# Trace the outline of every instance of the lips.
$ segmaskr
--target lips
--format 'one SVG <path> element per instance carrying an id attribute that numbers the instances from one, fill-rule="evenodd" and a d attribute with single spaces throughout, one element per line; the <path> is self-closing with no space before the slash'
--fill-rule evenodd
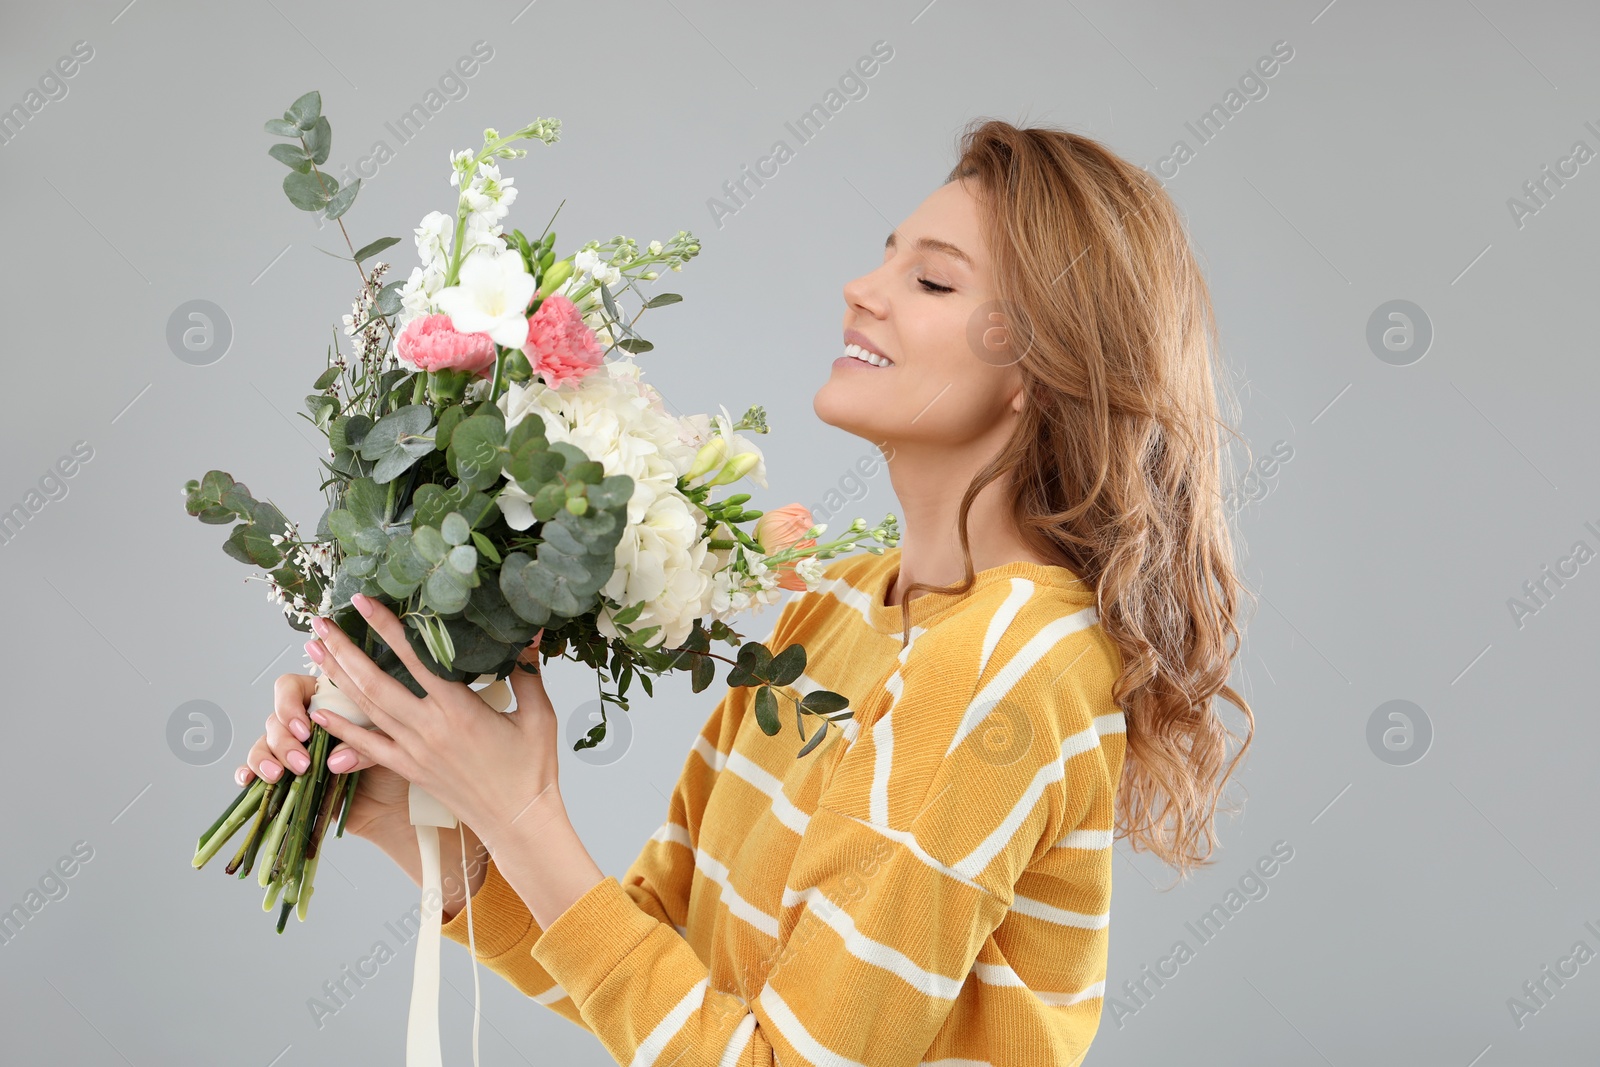
<path id="1" fill-rule="evenodd" d="M 872 342 L 866 335 L 855 329 L 846 329 L 843 338 L 847 355 L 852 346 L 858 347 L 866 352 L 871 354 L 889 365 L 893 365 L 893 360 L 879 347 Z"/>

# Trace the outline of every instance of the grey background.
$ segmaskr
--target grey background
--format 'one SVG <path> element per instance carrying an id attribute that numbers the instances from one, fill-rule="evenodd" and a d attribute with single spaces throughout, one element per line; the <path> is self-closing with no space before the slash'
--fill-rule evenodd
<path id="1" fill-rule="evenodd" d="M 544 115 L 564 120 L 563 142 L 503 166 L 521 191 L 506 224 L 537 233 L 562 196 L 560 247 L 621 232 L 646 241 L 689 227 L 705 250 L 672 284 L 687 301 L 647 317 L 646 375 L 683 412 L 768 406 L 769 505 L 820 502 L 869 446 L 817 422 L 809 403 L 838 350 L 843 283 L 878 264 L 885 233 L 944 178 L 960 124 L 977 114 L 1069 125 L 1149 168 L 1280 39 L 1295 55 L 1168 183 L 1202 253 L 1254 453 L 1293 448 L 1237 515 L 1244 577 L 1262 596 L 1234 676 L 1260 725 L 1212 866 L 1180 887 L 1154 858 L 1117 845 L 1109 985 L 1107 1006 L 1090 1064 L 1567 1064 L 1593 1061 L 1600 963 L 1589 962 L 1519 1027 L 1507 1002 L 1600 929 L 1593 672 L 1600 564 L 1587 563 L 1519 627 L 1507 603 L 1579 543 L 1598 548 L 1593 317 L 1600 163 L 1590 162 L 1520 227 L 1507 202 L 1580 140 L 1600 149 L 1594 9 L 1575 3 L 1152 3 L 600 4 L 324 5 L 282 0 L 247 6 L 112 3 L 5 6 L 0 103 L 9 108 L 81 39 L 95 55 L 0 153 L 7 338 L 2 507 L 9 510 L 80 440 L 94 456 L 0 553 L 8 615 L 0 905 L 9 909 L 79 840 L 94 854 L 0 954 L 0 994 L 10 1062 L 269 1065 L 400 1061 L 413 944 L 319 1030 L 305 1002 L 416 903 L 416 888 L 365 842 L 342 841 L 329 852 L 310 921 L 276 936 L 255 885 L 187 866 L 195 836 L 234 792 L 230 776 L 268 712 L 274 676 L 301 668 L 300 641 L 209 529 L 182 513 L 181 483 L 217 466 L 308 524 L 319 516 L 316 431 L 294 415 L 355 292 L 342 238 L 286 203 L 261 124 L 316 87 L 332 122 L 335 174 L 385 140 L 394 151 L 344 220 L 357 244 L 395 233 L 393 278 L 410 272 L 410 230 L 427 210 L 452 208 L 446 155 Z M 562 781 L 586 844 L 606 872 L 621 875 L 652 830 L 713 697 L 679 682 L 635 707 L 631 749 L 605 765 L 565 761 Z M 483 971 L 483 1063 L 610 1063 L 594 1039 Z M 895 54 L 815 139 L 719 228 L 706 202 L 775 140 L 880 38 Z M 235 334 L 229 352 L 209 367 L 181 362 L 164 339 L 173 309 L 199 298 L 224 308 Z M 1425 358 L 1398 367 L 1378 358 L 1365 339 L 1373 310 L 1399 298 L 1423 308 L 1435 334 Z M 206 767 L 177 759 L 165 733 L 175 708 L 210 700 L 232 725 L 231 745 Z M 409 144 L 385 129 L 481 38 L 495 55 Z M 1369 719 L 1389 700 L 1414 702 L 1433 730 L 1425 758 L 1396 767 L 1368 743 Z M 445 946 L 447 1062 L 469 1063 L 472 977 L 465 951 Z M 1195 954 L 1142 1003 L 1121 991 L 1182 939 Z M 1237 889 L 1255 895 L 1203 946 L 1186 927 Z M 837 521 L 896 510 L 881 473 Z M 557 704 L 574 709 L 595 692 L 575 667 L 549 680 Z M 1294 857 L 1261 883 L 1248 873 L 1281 840 Z M 774 608 L 745 627 L 764 637 Z"/>

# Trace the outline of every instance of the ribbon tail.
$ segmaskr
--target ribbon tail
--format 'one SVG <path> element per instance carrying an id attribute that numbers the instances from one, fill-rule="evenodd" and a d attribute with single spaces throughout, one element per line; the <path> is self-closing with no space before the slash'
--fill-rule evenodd
<path id="1" fill-rule="evenodd" d="M 442 1048 L 439 1025 L 439 998 L 442 900 L 438 827 L 433 825 L 416 825 L 423 872 L 421 915 L 408 1020 L 406 1051 L 406 1067 L 442 1067 Z"/>

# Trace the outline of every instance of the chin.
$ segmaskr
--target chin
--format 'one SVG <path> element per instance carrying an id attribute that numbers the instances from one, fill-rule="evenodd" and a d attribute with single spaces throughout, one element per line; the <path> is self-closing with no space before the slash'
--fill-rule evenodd
<path id="1" fill-rule="evenodd" d="M 829 378 L 813 397 L 813 411 L 823 423 L 852 434 L 870 440 L 876 439 L 875 424 L 881 421 L 881 411 L 877 412 L 878 418 L 874 418 L 873 406 L 865 395 L 848 395 L 850 390 L 834 378 Z"/>

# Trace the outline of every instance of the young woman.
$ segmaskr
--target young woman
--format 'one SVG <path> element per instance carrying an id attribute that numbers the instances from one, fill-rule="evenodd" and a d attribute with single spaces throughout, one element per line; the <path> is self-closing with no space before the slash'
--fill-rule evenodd
<path id="1" fill-rule="evenodd" d="M 968 127 L 951 175 L 888 237 L 881 265 L 844 286 L 843 351 L 813 402 L 821 420 L 881 446 L 904 520 L 900 547 L 831 561 L 823 587 L 788 601 L 768 642 L 804 642 L 809 665 L 788 696 L 823 687 L 852 697 L 853 718 L 802 759 L 798 730 L 766 736 L 751 713 L 752 689 L 729 689 L 693 742 L 663 824 L 622 879 L 602 875 L 575 832 L 558 790 L 558 718 L 536 673 L 513 673 L 517 712 L 496 714 L 463 683 L 444 683 L 420 668 L 393 613 L 364 599 L 357 605 L 429 691 L 419 700 L 322 619 L 308 651 L 375 721 L 372 733 L 315 713 L 340 742 L 329 766 L 365 770 L 347 824 L 421 881 L 405 786 L 414 779 L 461 817 L 463 829 L 442 834 L 445 857 L 462 856 L 469 879 L 446 896 L 446 934 L 465 944 L 468 895 L 478 957 L 526 994 L 593 1032 L 619 1064 L 761 1064 L 1078 1063 L 1097 1030 L 1105 991 L 1114 833 L 1186 872 L 1209 857 L 1220 790 L 1254 735 L 1251 710 L 1226 683 L 1239 637 L 1236 581 L 1226 520 L 1209 298 L 1174 206 L 1154 180 L 1090 138 L 989 120 Z M 239 780 L 305 766 L 310 675 L 281 676 L 274 711 Z M 1216 696 L 1240 706 L 1251 725 L 1231 762 Z"/>

